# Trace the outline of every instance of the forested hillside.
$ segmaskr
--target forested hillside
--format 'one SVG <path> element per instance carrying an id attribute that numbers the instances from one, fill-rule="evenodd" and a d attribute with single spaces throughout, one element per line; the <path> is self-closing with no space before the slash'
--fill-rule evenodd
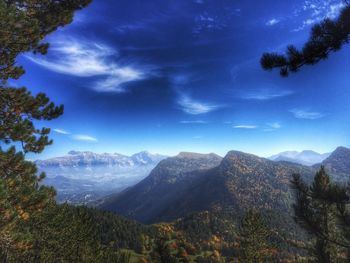
<path id="1" fill-rule="evenodd" d="M 146 179 L 115 198 L 110 198 L 101 207 L 143 222 L 152 222 L 171 221 L 185 216 L 191 213 L 207 210 L 215 211 L 229 209 L 235 211 L 237 215 L 250 208 L 274 210 L 289 216 L 291 209 L 292 198 L 289 183 L 295 173 L 301 174 L 306 180 L 310 181 L 315 171 L 314 168 L 285 162 L 275 162 L 249 154 L 231 151 L 223 159 L 219 158 L 214 159 L 214 163 L 211 159 L 204 159 L 199 163 L 195 163 L 197 159 L 177 157 L 167 159 L 159 164 Z M 203 162 L 207 164 L 206 170 L 201 166 Z M 182 167 L 191 167 L 183 172 Z"/>

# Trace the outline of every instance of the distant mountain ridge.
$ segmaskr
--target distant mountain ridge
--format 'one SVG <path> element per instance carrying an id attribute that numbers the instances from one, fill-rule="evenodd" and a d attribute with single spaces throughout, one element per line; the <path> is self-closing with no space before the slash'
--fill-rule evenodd
<path id="1" fill-rule="evenodd" d="M 146 151 L 141 152 L 128 156 L 117 153 L 109 154 L 111 153 L 104 153 L 100 154 L 87 151 L 83 152 L 77 151 L 71 151 L 66 155 L 61 157 L 57 157 L 45 160 L 38 160 L 34 162 L 40 167 L 73 167 L 84 166 L 103 165 L 123 167 L 128 167 L 140 165 L 147 165 L 156 164 L 163 159 L 167 157 L 159 154 L 152 154 Z"/>
<path id="2" fill-rule="evenodd" d="M 207 211 L 219 211 L 229 209 L 238 214 L 245 209 L 252 208 L 279 211 L 287 220 L 292 212 L 291 204 L 293 199 L 290 187 L 290 181 L 293 174 L 300 174 L 307 182 L 311 181 L 320 165 L 308 166 L 290 162 L 278 162 L 263 158 L 254 155 L 236 151 L 231 151 L 223 158 L 218 158 L 213 155 L 205 155 L 201 158 L 196 159 L 197 154 L 191 153 L 182 154 L 162 161 L 153 169 L 149 176 L 133 187 L 127 189 L 119 195 L 109 197 L 101 207 L 102 208 L 145 223 L 151 223 L 175 220 L 196 212 Z M 341 147 L 336 150 L 322 163 L 333 177 L 337 181 L 345 182 L 349 180 L 350 170 L 350 149 Z"/>
<path id="3" fill-rule="evenodd" d="M 206 155 L 200 162 L 196 162 L 192 154 L 185 157 L 181 154 L 177 156 L 163 160 L 152 171 L 150 175 L 135 186 L 128 189 L 119 195 L 109 199 L 100 207 L 142 222 L 149 223 L 174 220 L 195 212 L 207 210 L 219 210 L 229 208 L 238 212 L 243 208 L 251 207 L 264 208 L 278 207 L 287 214 L 289 210 L 286 199 L 290 200 L 289 182 L 293 173 L 299 173 L 306 177 L 311 178 L 314 173 L 314 168 L 295 164 L 283 163 L 276 162 L 250 154 L 235 151 L 231 151 L 224 158 Z"/>
<path id="4" fill-rule="evenodd" d="M 301 152 L 295 151 L 287 151 L 279 153 L 268 158 L 269 159 L 275 161 L 286 161 L 310 166 L 315 164 L 320 163 L 328 157 L 329 157 L 331 153 L 327 153 L 321 154 L 314 151 L 309 150 L 305 150 Z"/>
<path id="5" fill-rule="evenodd" d="M 128 156 L 116 153 L 112 154 L 107 153 L 99 154 L 91 152 L 70 151 L 67 155 L 46 160 L 39 160 L 35 162 L 40 170 L 48 174 L 43 183 L 49 185 L 56 187 L 58 194 L 56 199 L 60 202 L 67 202 L 77 204 L 87 204 L 110 194 L 119 192 L 137 183 L 147 176 L 154 167 L 162 160 L 167 157 L 159 154 L 152 154 L 145 151 Z"/>

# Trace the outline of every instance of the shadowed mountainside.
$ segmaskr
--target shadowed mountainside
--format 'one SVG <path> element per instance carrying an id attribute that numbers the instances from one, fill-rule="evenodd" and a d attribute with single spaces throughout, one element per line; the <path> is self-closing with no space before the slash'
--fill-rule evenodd
<path id="1" fill-rule="evenodd" d="M 222 159 L 215 155 L 181 154 L 175 157 L 164 160 L 156 167 L 146 179 L 117 196 L 109 199 L 100 207 L 142 222 L 150 223 L 173 220 L 187 215 L 191 213 L 206 210 L 213 210 L 232 209 L 238 212 L 242 209 L 254 207 L 260 209 L 275 209 L 290 213 L 291 192 L 289 186 L 292 174 L 299 173 L 310 180 L 315 172 L 314 168 L 286 162 L 276 162 L 241 152 L 231 151 Z"/>
<path id="2" fill-rule="evenodd" d="M 207 169 L 215 167 L 219 165 L 222 159 L 219 155 L 211 154 L 181 153 L 177 156 L 168 158 L 160 162 L 152 171 L 149 176 L 133 187 L 129 188 L 118 196 L 107 199 L 101 206 L 103 208 L 143 222 L 153 222 L 156 218 L 160 218 L 169 205 L 182 195 L 187 194 L 194 182 L 204 175 Z"/>
<path id="3" fill-rule="evenodd" d="M 319 168 L 321 164 L 325 166 L 326 170 L 331 174 L 334 180 L 342 182 L 346 182 L 349 181 L 350 177 L 350 149 L 345 147 L 338 147 L 331 155 L 320 164 L 314 165 L 314 167 L 318 169 Z"/>

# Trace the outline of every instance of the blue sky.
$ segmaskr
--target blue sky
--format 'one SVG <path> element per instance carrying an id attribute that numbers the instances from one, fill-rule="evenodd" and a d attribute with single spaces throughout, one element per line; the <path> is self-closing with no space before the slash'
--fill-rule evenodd
<path id="1" fill-rule="evenodd" d="M 240 150 L 266 156 L 282 151 L 310 149 L 322 152 L 331 151 L 339 145 L 350 146 L 349 132 L 350 67 L 349 46 L 325 61 L 313 67 L 307 67 L 298 73 L 282 79 L 277 72 L 264 72 L 259 65 L 260 55 L 266 51 L 283 51 L 287 44 L 301 45 L 307 39 L 310 27 L 324 17 L 335 17 L 341 7 L 341 1 L 331 0 L 258 1 L 248 0 L 184 0 L 174 1 L 162 0 L 95 1 L 88 8 L 77 13 L 72 24 L 48 36 L 51 47 L 47 56 L 26 54 L 18 61 L 25 66 L 27 74 L 13 85 L 25 85 L 34 93 L 45 91 L 54 102 L 65 104 L 65 114 L 59 119 L 43 124 L 52 128 L 52 137 L 56 143 L 35 159 L 61 155 L 71 150 L 88 150 L 98 152 L 116 152 L 130 154 L 143 150 L 171 155 L 181 151 L 214 152 L 223 155 L 230 150 Z"/>

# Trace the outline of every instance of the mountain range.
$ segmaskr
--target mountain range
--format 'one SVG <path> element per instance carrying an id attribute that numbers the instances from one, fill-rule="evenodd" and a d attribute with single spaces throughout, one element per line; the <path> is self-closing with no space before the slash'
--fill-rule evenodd
<path id="1" fill-rule="evenodd" d="M 181 195 L 185 195 L 189 191 L 191 186 L 209 169 L 218 166 L 223 158 L 215 154 L 181 153 L 175 157 L 168 158 L 160 162 L 155 169 L 153 169 L 149 176 L 134 186 L 119 195 L 113 196 L 106 200 L 102 207 L 109 210 L 119 213 L 133 219 L 144 222 L 153 222 L 157 218 L 162 216 L 167 208 L 173 201 L 178 199 Z"/>
<path id="2" fill-rule="evenodd" d="M 87 204 L 110 194 L 122 191 L 124 189 L 135 184 L 147 176 L 150 172 L 160 161 L 167 157 L 157 154 L 152 154 L 148 152 L 142 152 L 129 156 L 116 153 L 112 154 L 105 153 L 100 154 L 89 152 L 70 151 L 66 156 L 58 157 L 45 160 L 39 160 L 35 162 L 39 170 L 45 172 L 47 176 L 44 181 L 44 184 L 54 186 L 57 190 L 57 202 L 67 202 L 77 204 Z"/>
<path id="3" fill-rule="evenodd" d="M 111 154 L 107 153 L 100 154 L 87 151 L 86 152 L 74 151 L 70 151 L 67 156 L 53 158 L 45 160 L 37 160 L 36 163 L 39 167 L 62 167 L 60 168 L 69 167 L 67 168 L 76 167 L 83 167 L 87 168 L 93 166 L 101 165 L 108 166 L 124 168 L 146 165 L 152 165 L 156 164 L 163 159 L 167 157 L 162 155 L 156 154 L 152 154 L 146 151 L 141 152 L 128 156 L 116 153 Z"/>
<path id="4" fill-rule="evenodd" d="M 324 160 L 329 157 L 331 153 L 327 153 L 321 154 L 314 151 L 308 150 L 306 150 L 301 152 L 295 151 L 287 151 L 279 153 L 268 158 L 268 159 L 276 161 L 286 161 L 310 166 L 316 164 L 320 163 Z"/>
<path id="5" fill-rule="evenodd" d="M 100 207 L 105 209 L 145 223 L 151 223 L 175 220 L 189 214 L 207 210 L 211 211 L 234 210 L 238 216 L 241 211 L 251 208 L 267 211 L 272 210 L 277 211 L 286 218 L 290 218 L 291 210 L 291 205 L 293 198 L 290 183 L 293 174 L 297 173 L 302 175 L 306 181 L 311 181 L 320 164 L 313 166 L 309 166 L 283 161 L 274 161 L 249 154 L 235 151 L 231 151 L 223 159 L 215 154 L 203 155 L 192 153 L 182 153 L 177 156 L 168 158 L 160 162 L 144 180 L 119 194 L 108 197 Z M 330 174 L 339 181 L 347 181 L 350 175 L 346 171 L 350 164 L 350 150 L 340 146 L 322 163 L 326 166 Z"/>

